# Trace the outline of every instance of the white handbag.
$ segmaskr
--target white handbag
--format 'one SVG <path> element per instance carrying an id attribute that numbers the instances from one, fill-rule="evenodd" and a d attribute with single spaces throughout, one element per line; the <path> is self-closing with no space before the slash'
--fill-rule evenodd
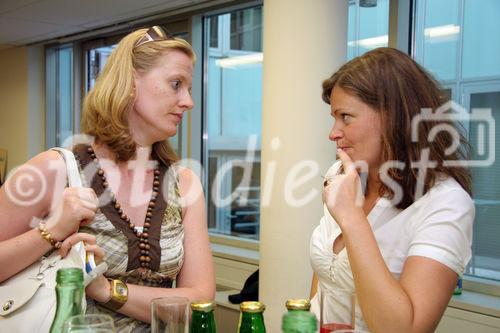
<path id="1" fill-rule="evenodd" d="M 103 262 L 88 273 L 86 269 L 86 261 L 93 260 L 93 256 L 86 256 L 83 241 L 73 246 L 65 258 L 61 258 L 56 250 L 50 256 L 42 258 L 7 280 L 0 284 L 0 332 L 48 332 L 55 315 L 56 305 L 56 273 L 59 268 L 80 267 L 84 273 L 84 285 L 86 286 L 98 275 L 106 271 L 107 265 Z M 65 160 L 68 177 L 68 185 L 72 187 L 81 187 L 82 185 L 76 161 L 72 152 L 61 148 L 53 148 L 61 153 Z M 84 298 L 82 306 L 85 310 L 86 303 Z"/>

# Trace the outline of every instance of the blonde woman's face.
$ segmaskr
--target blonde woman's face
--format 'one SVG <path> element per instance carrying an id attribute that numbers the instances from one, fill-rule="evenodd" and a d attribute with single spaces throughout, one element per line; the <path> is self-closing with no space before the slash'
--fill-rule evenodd
<path id="1" fill-rule="evenodd" d="M 359 99 L 347 93 L 342 88 L 335 86 L 331 95 L 331 114 L 334 119 L 334 124 L 329 136 L 330 140 L 335 141 L 338 147 L 343 149 L 353 161 L 364 161 L 368 164 L 369 168 L 378 169 L 382 163 L 382 134 L 380 113 L 370 107 Z"/>
<path id="2" fill-rule="evenodd" d="M 132 135 L 139 144 L 146 145 L 161 141 L 173 136 L 177 133 L 177 128 L 182 120 L 184 113 L 193 107 L 193 102 L 191 95 L 193 64 L 190 58 L 180 50 L 171 50 L 160 57 L 155 66 L 145 73 L 135 73 L 135 101 L 134 106 L 129 115 L 129 124 Z"/>

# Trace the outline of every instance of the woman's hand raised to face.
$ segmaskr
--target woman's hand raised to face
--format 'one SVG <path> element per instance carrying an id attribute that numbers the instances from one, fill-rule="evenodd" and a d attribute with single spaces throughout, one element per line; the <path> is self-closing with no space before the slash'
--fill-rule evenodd
<path id="1" fill-rule="evenodd" d="M 52 212 L 46 222 L 46 224 L 53 238 L 57 240 L 63 240 L 70 235 L 76 232 L 80 225 L 85 225 L 91 223 L 93 220 L 98 207 L 98 200 L 94 190 L 87 188 L 75 188 L 69 187 L 64 189 L 60 202 Z"/>
<path id="2" fill-rule="evenodd" d="M 363 196 L 361 182 L 359 175 L 351 158 L 342 149 L 337 149 L 337 154 L 343 165 L 344 173 L 337 175 L 324 187 L 323 194 L 323 200 L 333 218 L 334 218 L 341 228 L 349 221 L 349 217 L 358 214 L 363 214 Z"/>

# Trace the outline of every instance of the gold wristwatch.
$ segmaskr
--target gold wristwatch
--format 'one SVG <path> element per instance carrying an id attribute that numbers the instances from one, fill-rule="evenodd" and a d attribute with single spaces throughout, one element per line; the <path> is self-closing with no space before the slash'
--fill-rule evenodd
<path id="1" fill-rule="evenodd" d="M 110 280 L 110 297 L 107 301 L 100 304 L 107 308 L 115 311 L 121 308 L 126 302 L 128 298 L 128 288 L 126 284 L 122 280 L 117 279 Z"/>

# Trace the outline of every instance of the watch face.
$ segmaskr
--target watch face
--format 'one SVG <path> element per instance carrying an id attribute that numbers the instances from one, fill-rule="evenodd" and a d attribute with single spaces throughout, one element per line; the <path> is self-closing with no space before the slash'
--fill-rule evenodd
<path id="1" fill-rule="evenodd" d="M 116 288 L 116 292 L 120 295 L 125 296 L 127 295 L 127 289 L 125 288 L 126 287 L 120 284 L 117 284 Z"/>

